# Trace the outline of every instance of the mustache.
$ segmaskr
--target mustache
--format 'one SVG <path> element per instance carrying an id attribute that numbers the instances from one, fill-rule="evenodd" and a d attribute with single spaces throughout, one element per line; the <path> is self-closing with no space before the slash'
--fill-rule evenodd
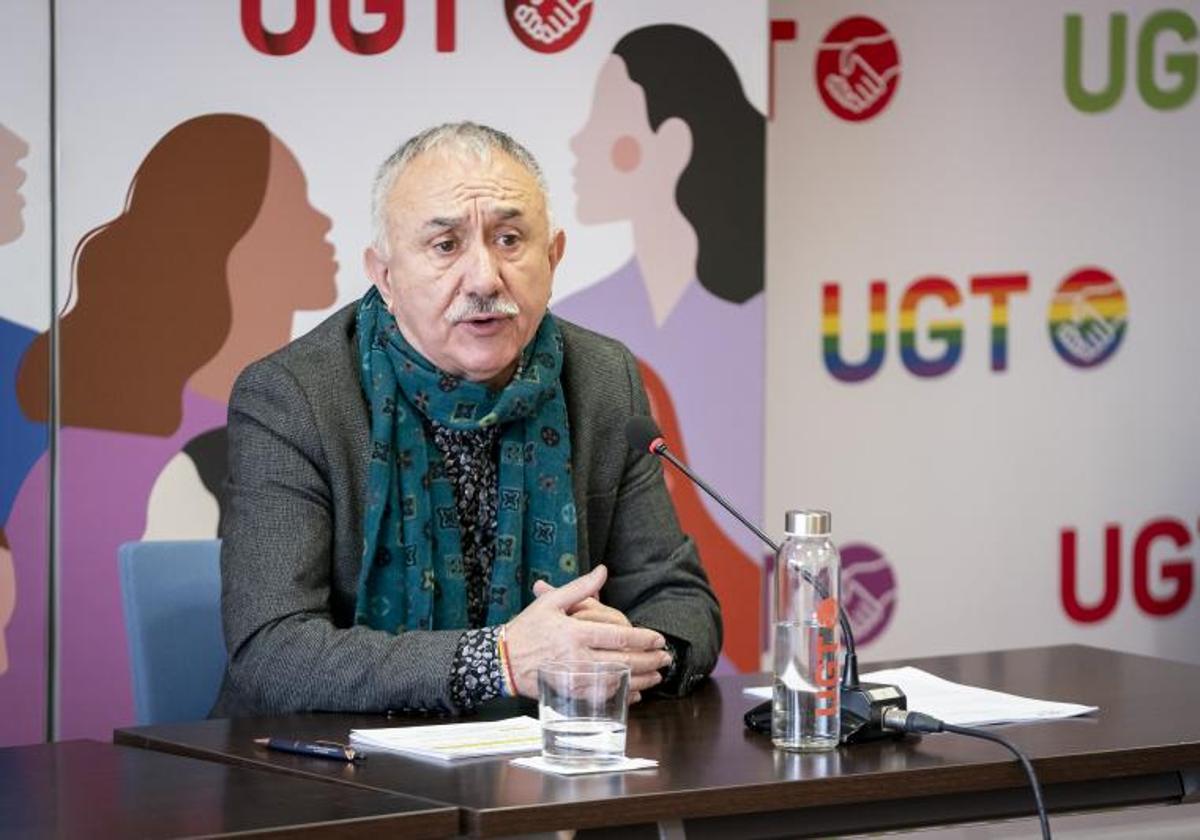
<path id="1" fill-rule="evenodd" d="M 444 319 L 453 325 L 462 321 L 481 316 L 515 317 L 520 311 L 519 306 L 513 301 L 500 295 L 484 298 L 477 295 L 470 295 L 447 311 Z"/>

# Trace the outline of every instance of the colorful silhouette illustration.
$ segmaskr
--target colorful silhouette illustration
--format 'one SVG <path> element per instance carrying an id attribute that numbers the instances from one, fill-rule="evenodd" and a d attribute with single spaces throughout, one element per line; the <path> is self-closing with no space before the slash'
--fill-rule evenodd
<path id="1" fill-rule="evenodd" d="M 25 201 L 19 189 L 25 179 L 25 173 L 18 163 L 27 155 L 29 150 L 26 142 L 4 125 L 0 123 L 0 246 L 14 241 L 24 232 L 24 219 L 22 211 L 25 205 Z"/>
<path id="2" fill-rule="evenodd" d="M 706 508 L 699 491 L 692 483 L 669 467 L 665 467 L 666 483 L 676 511 L 687 532 L 701 547 L 705 570 L 721 605 L 725 623 L 724 653 L 743 670 L 757 670 L 763 630 L 761 612 L 757 607 L 763 596 L 761 576 L 756 567 L 753 573 L 747 573 L 751 559 L 725 533 Z M 666 440 L 678 442 L 670 445 L 675 454 L 687 464 L 689 460 L 677 417 L 665 384 L 646 362 L 639 360 L 639 369 L 650 400 L 651 412 Z"/>
<path id="3" fill-rule="evenodd" d="M 16 590 L 15 572 L 11 554 L 4 531 L 0 529 L 0 675 L 4 674 L 8 669 L 9 660 L 6 636 L 6 630 L 15 608 Z"/>
<path id="4" fill-rule="evenodd" d="M 223 501 L 223 487 L 227 472 L 228 440 L 226 427 L 222 426 L 201 433 L 186 443 L 181 451 L 170 459 L 154 481 L 147 500 L 146 525 L 141 540 L 158 540 L 210 539 L 217 536 Z"/>
<path id="5" fill-rule="evenodd" d="M 746 99 L 736 70 L 717 43 L 684 25 L 656 25 L 632 31 L 620 40 L 600 70 L 589 119 L 570 142 L 577 160 L 574 170 L 578 220 L 586 224 L 628 222 L 632 226 L 635 254 L 611 276 L 553 305 L 559 315 L 621 339 L 659 374 L 679 417 L 677 448 L 685 443 L 698 470 L 756 519 L 762 510 L 764 338 L 763 288 L 764 254 L 764 118 Z M 680 511 L 685 531 L 707 536 L 697 541 L 727 618 L 725 657 L 741 671 L 760 667 L 761 568 L 752 558 L 763 554 L 763 547 L 707 498 L 696 508 L 729 523 L 731 537 L 717 541 L 709 524 Z M 734 592 L 734 580 L 752 580 L 754 587 Z"/>
<path id="6" fill-rule="evenodd" d="M 16 369 L 22 355 L 37 333 L 24 325 L 5 318 L 0 318 L 0 431 L 0 512 L 0 676 L 8 670 L 7 628 L 15 608 L 16 592 L 15 574 L 11 554 L 3 527 L 20 483 L 30 466 L 45 449 L 47 437 L 45 425 L 31 422 L 22 416 L 16 398 Z M 25 201 L 19 190 L 27 175 L 18 163 L 29 153 L 27 142 L 0 123 L 0 247 L 20 238 L 25 226 L 23 211 Z"/>
<path id="7" fill-rule="evenodd" d="M 268 182 L 258 218 L 229 255 L 228 274 L 232 313 L 229 335 L 217 354 L 190 378 L 187 389 L 226 405 L 235 379 L 246 365 L 281 347 L 292 338 L 294 311 L 326 309 L 336 301 L 334 248 L 324 239 L 330 228 L 329 219 L 309 205 L 306 179 L 296 158 L 282 142 L 272 136 Z M 145 539 L 207 538 L 216 536 L 221 493 L 227 469 L 227 438 L 224 424 L 190 439 L 156 478 L 148 502 Z"/>
<path id="8" fill-rule="evenodd" d="M 128 658 L 116 571 L 116 547 L 144 534 L 147 494 L 165 464 L 198 434 L 223 426 L 233 360 L 255 341 L 247 325 L 257 316 L 268 332 L 293 312 L 292 283 L 323 303 L 334 298 L 332 251 L 321 241 L 329 223 L 308 206 L 291 153 L 256 119 L 216 113 L 181 122 L 154 145 L 135 175 L 121 215 L 87 234 L 77 246 L 74 262 L 74 304 L 61 319 L 59 361 L 60 413 L 60 736 L 109 738 L 113 727 L 132 721 Z M 10 636 L 10 673 L 0 680 L 0 706 L 20 712 L 0 717 L 0 744 L 36 739 L 42 729 L 44 614 L 26 606 L 45 603 L 45 532 L 29 513 L 46 488 L 46 460 L 43 456 L 25 478 L 7 524 L 20 590 Z M 27 415 L 40 420 L 48 381 L 48 336 L 40 335 L 24 356 L 17 379 L 21 404 Z M 263 250 L 274 246 L 279 269 L 253 278 L 267 266 Z M 308 283 L 315 270 L 302 259 L 319 260 L 324 284 Z M 282 315 L 263 304 L 269 294 Z M 270 291 L 243 288 L 258 282 Z M 279 246 L 289 229 L 288 248 Z M 290 202 L 304 200 L 298 212 Z"/>

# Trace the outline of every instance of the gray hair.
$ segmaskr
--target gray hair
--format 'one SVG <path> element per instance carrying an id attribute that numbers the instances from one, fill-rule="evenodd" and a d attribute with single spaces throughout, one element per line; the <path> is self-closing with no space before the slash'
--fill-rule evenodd
<path id="1" fill-rule="evenodd" d="M 413 159 L 431 150 L 445 150 L 461 155 L 470 155 L 486 161 L 496 149 L 505 153 L 527 169 L 534 178 L 542 193 L 549 219 L 549 191 L 541 168 L 531 153 L 508 134 L 488 126 L 468 121 L 442 124 L 425 130 L 407 140 L 385 160 L 378 170 L 373 183 L 371 201 L 374 247 L 385 259 L 390 253 L 386 207 L 387 198 L 400 174 Z"/>

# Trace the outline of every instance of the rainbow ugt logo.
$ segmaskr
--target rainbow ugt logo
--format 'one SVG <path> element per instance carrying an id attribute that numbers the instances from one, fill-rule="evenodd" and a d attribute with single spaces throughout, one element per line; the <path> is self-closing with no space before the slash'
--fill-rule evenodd
<path id="1" fill-rule="evenodd" d="M 1127 324 L 1127 306 L 1124 293 L 1116 279 L 1101 269 L 1089 267 L 1076 271 L 1061 284 L 1050 304 L 1049 329 L 1052 342 L 1059 355 L 1070 364 L 1085 368 L 1099 365 L 1110 357 L 1121 343 Z"/>

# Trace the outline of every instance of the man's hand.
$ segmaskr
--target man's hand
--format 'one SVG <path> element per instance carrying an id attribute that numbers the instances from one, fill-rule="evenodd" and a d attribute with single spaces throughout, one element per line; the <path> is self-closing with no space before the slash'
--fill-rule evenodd
<path id="1" fill-rule="evenodd" d="M 640 699 L 640 692 L 662 681 L 657 670 L 671 663 L 663 635 L 650 629 L 632 627 L 620 612 L 599 603 L 597 596 L 607 577 L 607 569 L 601 565 L 585 575 L 559 588 L 534 586 L 538 598 L 507 625 L 506 642 L 518 694 L 529 697 L 537 697 L 537 667 L 543 662 L 557 660 L 612 661 L 628 664 L 631 668 L 630 694 L 632 703 Z"/>
<path id="2" fill-rule="evenodd" d="M 630 621 L 621 611 L 603 604 L 595 597 L 587 597 L 567 610 L 567 615 L 580 620 L 614 624 L 624 626 L 632 626 Z M 539 598 L 546 593 L 555 591 L 555 587 L 542 579 L 534 582 L 533 591 L 535 596 Z"/>
<path id="3" fill-rule="evenodd" d="M 600 602 L 599 597 L 591 596 L 579 602 L 566 611 L 569 616 L 578 620 L 605 623 L 628 627 L 633 625 L 621 611 Z M 663 663 L 652 667 L 653 672 L 639 673 L 637 662 L 630 660 L 631 670 L 631 703 L 641 700 L 640 691 L 662 682 L 658 670 L 670 664 L 669 653 L 659 660 Z M 533 593 L 540 598 L 547 593 L 557 591 L 551 584 L 540 580 L 534 582 Z"/>

